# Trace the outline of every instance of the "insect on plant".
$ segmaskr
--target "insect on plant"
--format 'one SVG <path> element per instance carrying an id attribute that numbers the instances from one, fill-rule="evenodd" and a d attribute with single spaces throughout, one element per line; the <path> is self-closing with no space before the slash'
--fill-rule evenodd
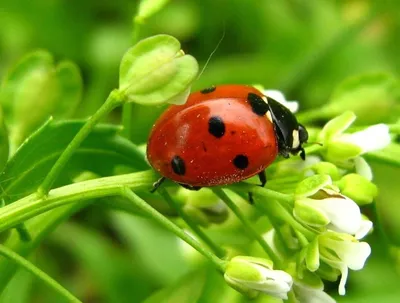
<path id="1" fill-rule="evenodd" d="M 106 82 L 115 81 L 110 62 L 103 59 L 116 53 L 121 28 L 102 30 L 86 41 L 92 48 L 83 55 L 82 65 L 95 65 L 94 85 L 88 82 L 86 94 L 97 100 L 87 108 L 79 107 L 84 84 L 77 64 L 67 60 L 56 62 L 50 53 L 41 49 L 28 54 L 5 74 L 0 90 L 0 253 L 0 301 L 25 297 L 32 301 L 55 302 L 60 296 L 69 302 L 93 301 L 104 302 L 246 302 L 250 298 L 260 302 L 333 302 L 338 295 L 345 295 L 349 270 L 363 270 L 372 249 L 366 237 L 372 233 L 375 207 L 383 220 L 387 219 L 379 210 L 380 205 L 370 206 L 379 196 L 373 173 L 400 167 L 398 79 L 385 73 L 370 73 L 347 79 L 335 89 L 330 86 L 348 73 L 346 61 L 367 44 L 364 26 L 373 16 L 358 19 L 336 29 L 337 20 L 347 20 L 339 12 L 350 8 L 342 7 L 331 12 L 322 1 L 306 8 L 297 3 L 273 6 L 270 2 L 248 1 L 244 6 L 235 0 L 226 12 L 226 29 L 212 53 L 203 54 L 205 63 L 200 74 L 197 59 L 215 35 L 201 34 L 209 27 L 216 31 L 221 18 L 219 9 L 207 10 L 207 16 L 195 19 L 200 9 L 190 1 L 141 0 L 137 4 L 131 43 L 120 61 L 118 87 L 110 91 L 104 103 L 91 112 L 88 108 L 97 103 Z M 377 275 L 391 267 L 373 254 L 376 269 L 367 268 L 365 276 L 350 275 L 353 287 L 347 289 L 348 300 L 377 296 L 369 293 Z M 184 44 L 172 35 L 162 34 L 150 35 L 144 25 L 165 7 L 170 9 L 156 21 L 150 32 L 176 32 Z M 40 287 L 17 271 L 20 266 L 57 292 L 44 295 Z M 319 29 L 307 28 L 303 37 L 300 32 L 309 24 L 296 22 L 295 12 L 308 12 Z M 279 87 L 302 102 L 287 101 L 283 93 L 251 82 Z M 368 57 L 365 66 L 397 66 L 391 62 L 383 63 Z M 9 26 L 0 27 L 0 36 L 9 39 L 13 35 L 3 33 L 2 28 L 19 28 L 20 18 Z M 390 248 L 374 233 L 372 237 L 382 251 Z M 329 41 L 329 16 L 333 16 L 334 39 Z M 221 57 L 204 69 L 220 45 Z M 47 242 L 30 262 L 28 258 L 45 238 Z M 380 183 L 382 196 L 397 196 Z M 71 23 L 69 35 L 80 37 L 86 30 L 75 31 Z M 104 122 L 111 113 L 122 121 L 116 123 Z M 322 32 L 321 41 L 309 42 L 310 31 L 317 37 Z M 10 40 L 5 45 L 23 45 L 22 40 Z M 302 59 L 312 45 L 318 48 Z M 29 297 L 29 285 L 34 285 L 35 293 Z M 400 252 L 391 244 L 394 257 Z M 61 271 L 52 268 L 62 261 Z M 375 45 L 368 53 L 375 53 L 379 47 Z M 64 15 L 51 21 L 67 20 Z M 349 65 L 362 61 L 362 55 Z M 378 296 L 385 302 L 384 290 Z M 207 24 L 204 29 L 195 22 Z"/>

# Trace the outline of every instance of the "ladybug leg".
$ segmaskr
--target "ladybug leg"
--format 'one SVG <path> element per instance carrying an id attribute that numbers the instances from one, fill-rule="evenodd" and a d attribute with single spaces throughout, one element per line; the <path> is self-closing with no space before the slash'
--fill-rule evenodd
<path id="1" fill-rule="evenodd" d="M 267 182 L 265 170 L 264 170 L 262 171 L 258 174 L 259 179 L 261 183 L 261 185 L 259 186 L 264 187 Z"/>
<path id="2" fill-rule="evenodd" d="M 262 171 L 258 174 L 260 182 L 261 182 L 260 186 L 263 187 L 264 187 L 267 181 L 266 176 L 265 170 Z M 248 196 L 249 202 L 250 204 L 254 204 L 253 194 L 252 192 L 248 192 Z"/>
<path id="3" fill-rule="evenodd" d="M 197 186 L 193 186 L 185 184 L 179 183 L 177 183 L 181 186 L 186 189 L 191 190 L 197 191 L 201 189 L 203 187 Z"/>
<path id="4" fill-rule="evenodd" d="M 306 154 L 304 148 L 301 148 L 300 152 L 300 156 L 302 160 L 305 160 L 306 158 Z"/>
<path id="5" fill-rule="evenodd" d="M 165 180 L 166 179 L 165 177 L 161 177 L 160 179 L 156 181 L 153 185 L 153 188 L 149 191 L 152 193 L 154 193 L 161 185 Z"/>
<path id="6" fill-rule="evenodd" d="M 248 192 L 248 199 L 250 204 L 254 204 L 253 193 L 252 192 Z"/>

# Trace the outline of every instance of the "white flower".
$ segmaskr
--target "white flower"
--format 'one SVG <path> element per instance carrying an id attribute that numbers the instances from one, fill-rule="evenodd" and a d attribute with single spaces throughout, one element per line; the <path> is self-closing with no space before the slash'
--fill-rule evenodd
<path id="1" fill-rule="evenodd" d="M 372 227 L 372 222 L 370 221 L 362 220 L 362 215 L 359 206 L 352 200 L 341 194 L 337 188 L 332 185 L 332 181 L 329 177 L 327 184 L 310 195 L 311 196 L 297 198 L 295 202 L 294 215 L 300 222 L 312 226 L 325 226 L 329 230 L 351 234 L 351 235 L 364 236 Z"/>
<path id="2" fill-rule="evenodd" d="M 354 237 L 359 240 L 360 239 L 364 238 L 372 229 L 373 228 L 373 224 L 367 217 L 362 215 L 361 223 L 359 228 Z"/>
<path id="3" fill-rule="evenodd" d="M 277 101 L 283 105 L 287 108 L 293 113 L 297 112 L 299 107 L 299 105 L 297 101 L 287 101 L 284 95 L 281 91 L 277 90 L 272 90 L 268 89 L 263 91 L 263 94 Z"/>
<path id="4" fill-rule="evenodd" d="M 361 154 L 382 149 L 391 143 L 391 138 L 389 132 L 389 127 L 385 124 L 376 124 L 365 129 L 351 134 L 343 134 L 333 141 L 345 142 L 355 145 L 362 149 Z"/>
<path id="5" fill-rule="evenodd" d="M 348 269 L 359 270 L 363 268 L 365 263 L 371 252 L 371 249 L 368 243 L 364 242 L 360 242 L 350 235 L 331 232 L 324 233 L 318 237 L 319 245 L 320 259 L 332 267 L 340 270 L 341 274 L 341 279 L 339 285 L 339 295 L 345 295 L 345 286 L 348 275 Z"/>
<path id="6" fill-rule="evenodd" d="M 293 281 L 291 276 L 286 272 L 279 270 L 273 270 L 271 261 L 266 259 L 243 256 L 238 256 L 233 258 L 228 264 L 225 271 L 224 277 L 227 283 L 232 287 L 241 292 L 254 294 L 254 292 L 263 292 L 282 299 L 287 299 L 287 292 L 289 292 L 292 286 Z"/>
<path id="7" fill-rule="evenodd" d="M 295 281 L 293 287 L 296 297 L 297 301 L 303 303 L 335 303 L 336 301 L 326 293 L 323 291 L 323 287 L 319 288 L 314 288 L 304 284 Z"/>
<path id="8" fill-rule="evenodd" d="M 324 155 L 326 159 L 335 162 L 341 162 L 355 159 L 365 153 L 382 149 L 386 147 L 391 142 L 391 138 L 389 132 L 389 127 L 385 124 L 379 124 L 368 127 L 365 129 L 354 133 L 346 134 L 344 133 L 351 125 L 355 121 L 356 117 L 354 113 L 348 111 L 329 121 L 323 128 L 318 137 L 319 141 L 323 143 L 324 149 Z"/>

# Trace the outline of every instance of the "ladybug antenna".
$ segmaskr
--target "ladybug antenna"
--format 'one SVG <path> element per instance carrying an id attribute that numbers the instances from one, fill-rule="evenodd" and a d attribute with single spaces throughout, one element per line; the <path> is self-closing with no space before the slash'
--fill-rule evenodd
<path id="1" fill-rule="evenodd" d="M 316 144 L 320 146 L 323 146 L 323 144 L 319 142 L 308 142 L 303 144 L 307 145 L 311 145 Z"/>
<path id="2" fill-rule="evenodd" d="M 198 76 L 196 80 L 200 80 L 199 79 L 203 73 L 210 61 L 212 57 L 218 49 L 225 37 L 226 32 L 226 28 L 225 21 L 223 25 L 223 30 L 222 35 L 216 46 L 209 56 L 206 62 Z"/>

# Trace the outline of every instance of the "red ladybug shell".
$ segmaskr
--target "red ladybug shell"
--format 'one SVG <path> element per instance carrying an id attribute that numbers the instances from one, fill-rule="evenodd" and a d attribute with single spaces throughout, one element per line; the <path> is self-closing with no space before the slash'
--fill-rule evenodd
<path id="1" fill-rule="evenodd" d="M 151 166 L 163 176 L 176 182 L 193 186 L 212 186 L 230 184 L 246 179 L 262 171 L 273 162 L 278 153 L 277 141 L 273 124 L 268 117 L 268 108 L 262 95 L 256 88 L 240 85 L 225 85 L 192 93 L 184 105 L 172 105 L 163 113 L 153 126 L 147 145 L 147 157 Z"/>

